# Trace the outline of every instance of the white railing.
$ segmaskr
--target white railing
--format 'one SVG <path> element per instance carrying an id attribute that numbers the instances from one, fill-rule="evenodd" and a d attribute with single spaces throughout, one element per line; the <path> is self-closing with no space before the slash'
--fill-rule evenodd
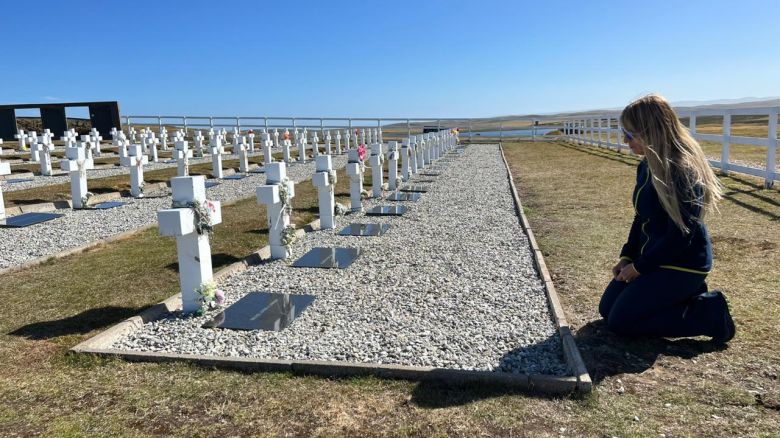
<path id="1" fill-rule="evenodd" d="M 546 130 L 559 130 L 561 125 L 547 126 L 533 125 L 534 119 L 526 119 L 531 125 L 520 128 L 504 126 L 504 122 L 481 118 L 403 118 L 345 117 L 259 116 L 246 117 L 238 116 L 175 116 L 153 115 L 129 115 L 121 117 L 123 127 L 137 126 L 146 127 L 157 126 L 159 130 L 164 126 L 193 130 L 219 128 L 232 128 L 237 127 L 241 130 L 252 129 L 300 129 L 304 128 L 325 130 L 332 129 L 379 128 L 396 130 L 405 128 L 407 136 L 425 129 L 436 129 L 459 128 L 461 139 L 487 138 L 499 140 L 522 137 L 535 141 L 539 138 L 543 138 Z M 483 122 L 490 122 L 486 126 Z"/>
<path id="2" fill-rule="evenodd" d="M 763 108 L 725 108 L 678 111 L 678 117 L 689 119 L 689 131 L 695 139 L 702 141 L 721 142 L 721 160 L 709 160 L 711 165 L 724 173 L 735 172 L 763 178 L 765 187 L 772 187 L 775 180 L 780 182 L 780 174 L 777 170 L 778 126 L 778 117 L 780 107 L 767 107 Z M 611 112 L 563 118 L 563 134 L 566 139 L 576 143 L 616 149 L 620 151 L 628 150 L 628 146 L 622 142 L 623 136 L 619 120 L 619 113 Z M 767 137 L 732 136 L 732 116 L 768 116 Z M 765 168 L 741 165 L 730 161 L 731 146 L 750 145 L 767 148 Z M 723 117 L 722 134 L 706 134 L 697 132 L 697 117 L 718 116 Z"/>

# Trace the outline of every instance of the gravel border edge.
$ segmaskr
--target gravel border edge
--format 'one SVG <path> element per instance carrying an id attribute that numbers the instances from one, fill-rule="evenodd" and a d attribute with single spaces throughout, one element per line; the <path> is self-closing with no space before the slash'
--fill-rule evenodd
<path id="1" fill-rule="evenodd" d="M 507 176 L 514 201 L 516 210 L 522 229 L 526 234 L 530 243 L 536 267 L 542 278 L 550 309 L 553 316 L 563 343 L 564 357 L 577 382 L 577 392 L 588 393 L 592 391 L 592 380 L 578 349 L 550 274 L 529 222 L 523 210 L 522 204 L 508 163 L 505 156 L 503 144 L 499 143 L 499 149 L 507 172 Z"/>

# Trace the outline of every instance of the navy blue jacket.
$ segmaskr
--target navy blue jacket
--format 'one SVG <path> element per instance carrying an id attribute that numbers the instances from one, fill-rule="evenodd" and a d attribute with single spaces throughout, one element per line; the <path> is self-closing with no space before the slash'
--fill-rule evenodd
<path id="1" fill-rule="evenodd" d="M 670 269 L 706 275 L 712 269 L 712 246 L 705 224 L 698 219 L 701 206 L 689 201 L 681 201 L 682 206 L 681 211 L 685 223 L 691 232 L 686 234 L 675 224 L 663 208 L 652 182 L 652 178 L 646 159 L 642 159 L 637 170 L 637 182 L 632 196 L 635 214 L 628 239 L 621 252 L 621 258 L 633 262 L 636 269 L 641 275 L 661 269 Z M 701 186 L 694 189 L 697 196 L 702 197 Z M 678 196 L 684 200 L 687 195 L 680 192 L 678 187 Z"/>

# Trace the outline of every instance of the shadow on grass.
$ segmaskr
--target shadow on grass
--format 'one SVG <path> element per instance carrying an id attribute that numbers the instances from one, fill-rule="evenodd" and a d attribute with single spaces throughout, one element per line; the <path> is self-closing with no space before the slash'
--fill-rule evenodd
<path id="1" fill-rule="evenodd" d="M 650 369 L 660 355 L 677 357 L 684 359 L 691 359 L 701 354 L 724 350 L 727 346 L 716 344 L 710 341 L 691 338 L 672 339 L 643 337 L 629 338 L 620 337 L 609 332 L 603 320 L 589 322 L 575 333 L 575 339 L 592 380 L 596 384 L 611 376 L 626 374 L 638 374 Z"/>
<path id="2" fill-rule="evenodd" d="M 69 335 L 84 334 L 97 330 L 106 328 L 138 314 L 143 308 L 107 306 L 87 310 L 76 315 L 57 320 L 32 323 L 21 327 L 9 333 L 9 335 L 23 337 L 30 340 L 45 340 Z"/>
<path id="3" fill-rule="evenodd" d="M 465 385 L 453 385 L 444 381 L 431 381 L 422 381 L 415 386 L 409 403 L 415 406 L 426 409 L 436 409 L 466 405 L 481 400 L 506 396 L 517 395 L 542 399 L 550 399 L 561 397 L 531 392 L 527 390 L 499 386 L 494 384 L 490 385 L 476 383 Z"/>
<path id="4" fill-rule="evenodd" d="M 780 220 L 780 216 L 768 209 L 780 207 L 780 202 L 760 193 L 766 191 L 762 185 L 741 177 L 732 174 L 726 177 L 720 177 L 725 182 L 731 181 L 749 187 L 748 189 L 738 188 L 731 185 L 726 185 L 723 195 L 723 198 L 739 206 L 754 212 L 765 216 L 771 220 L 775 221 Z M 749 196 L 764 205 L 753 205 L 738 199 L 735 196 L 739 194 Z"/>
<path id="5" fill-rule="evenodd" d="M 573 150 L 591 155 L 602 158 L 607 159 L 631 166 L 636 166 L 639 162 L 636 160 L 629 157 L 632 157 L 626 154 L 608 149 L 598 150 L 594 150 L 593 148 L 576 146 L 560 142 L 556 142 L 557 145 Z"/>
<path id="6" fill-rule="evenodd" d="M 653 366 L 660 355 L 672 356 L 690 360 L 701 354 L 722 350 L 728 347 L 716 344 L 708 340 L 691 339 L 639 338 L 623 338 L 610 333 L 601 319 L 587 324 L 575 333 L 575 339 L 593 383 L 598 384 L 608 377 L 624 374 L 640 374 Z M 561 396 L 540 394 L 525 390 L 485 384 L 454 385 L 439 381 L 422 381 L 415 387 L 410 402 L 422 408 L 436 409 L 464 405 L 483 399 L 500 397 L 508 395 L 521 395 L 544 399 L 553 399 Z M 502 364 L 510 357 L 522 362 L 524 356 L 536 360 L 550 354 L 549 342 L 543 342 L 502 357 Z"/>

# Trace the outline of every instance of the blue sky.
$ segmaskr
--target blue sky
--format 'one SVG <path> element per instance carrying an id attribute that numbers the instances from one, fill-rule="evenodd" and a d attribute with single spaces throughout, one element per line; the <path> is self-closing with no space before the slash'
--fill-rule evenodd
<path id="1" fill-rule="evenodd" d="M 203 115 L 265 115 L 417 117 L 475 117 L 617 107 L 647 92 L 660 92 L 673 101 L 780 96 L 780 0 L 592 1 L 354 1 L 279 2 L 223 1 L 71 1 L 8 2 L 3 5 L 2 28 L 7 47 L 0 63 L 0 103 L 90 100 L 119 100 L 122 114 Z"/>

